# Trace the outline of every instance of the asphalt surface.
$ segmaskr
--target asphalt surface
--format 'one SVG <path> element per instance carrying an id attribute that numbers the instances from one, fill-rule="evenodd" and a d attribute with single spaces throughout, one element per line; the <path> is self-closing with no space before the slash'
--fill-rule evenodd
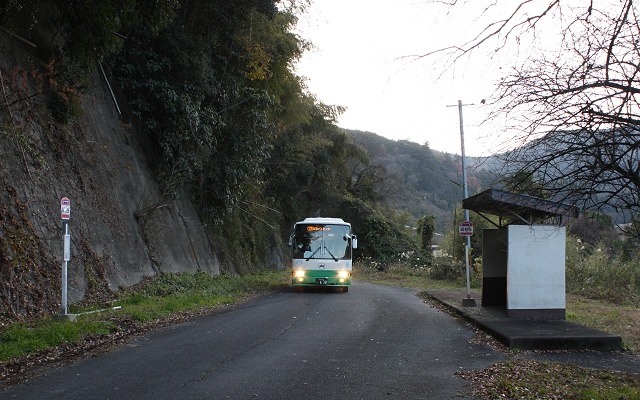
<path id="1" fill-rule="evenodd" d="M 457 371 L 482 369 L 505 359 L 506 355 L 487 346 L 469 342 L 476 333 L 468 323 L 421 300 L 415 290 L 355 282 L 348 293 L 319 291 L 277 293 L 135 338 L 114 351 L 54 369 L 0 393 L 2 399 L 336 399 L 474 399 L 469 394 L 469 383 L 456 375 Z"/>

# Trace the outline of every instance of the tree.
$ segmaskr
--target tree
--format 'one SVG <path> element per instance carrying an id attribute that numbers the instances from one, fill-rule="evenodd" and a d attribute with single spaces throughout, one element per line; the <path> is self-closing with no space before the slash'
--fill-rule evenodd
<path id="1" fill-rule="evenodd" d="M 613 225 L 611 217 L 605 214 L 588 212 L 580 215 L 580 217 L 568 224 L 568 232 L 572 235 L 576 236 L 587 243 L 594 245 L 600 242 L 604 242 L 608 246 L 610 246 L 619 239 Z"/>
<path id="2" fill-rule="evenodd" d="M 544 198 L 545 196 L 544 188 L 534 180 L 534 176 L 532 173 L 520 170 L 513 175 L 504 177 L 503 180 L 506 190 L 510 192 Z"/>
<path id="3" fill-rule="evenodd" d="M 399 254 L 416 251 L 418 247 L 414 236 L 409 234 L 406 230 L 400 228 L 393 223 L 378 210 L 372 207 L 364 201 L 347 196 L 338 203 L 337 215 L 344 216 L 352 225 L 359 239 L 357 253 L 359 257 L 376 259 L 384 263 L 399 259 Z"/>
<path id="4" fill-rule="evenodd" d="M 435 217 L 429 215 L 425 215 L 418 220 L 418 232 L 420 236 L 421 242 L 421 249 L 428 254 L 431 254 L 431 248 L 433 236 L 435 232 L 435 228 L 436 224 L 435 221 Z"/>
<path id="5" fill-rule="evenodd" d="M 274 1 L 237 0 L 222 2 L 216 1 L 182 2 L 175 19 L 167 28 L 157 32 L 146 23 L 136 24 L 127 37 L 122 51 L 114 63 L 114 72 L 128 98 L 138 131 L 148 139 L 161 176 L 169 194 L 175 189 L 190 187 L 202 211 L 212 216 L 219 216 L 240 201 L 248 185 L 260 186 L 264 179 L 266 163 L 271 157 L 275 138 L 282 130 L 281 126 L 309 110 L 303 106 L 301 83 L 286 67 L 299 56 L 304 46 L 291 31 L 296 19 L 289 14 L 277 12 Z"/>
<path id="6" fill-rule="evenodd" d="M 640 55 L 637 44 L 640 39 L 639 13 L 632 0 L 613 2 L 576 1 L 567 3 L 556 0 L 529 0 L 512 3 L 489 2 L 485 11 L 497 7 L 507 11 L 504 19 L 491 21 L 481 27 L 477 35 L 460 46 L 442 49 L 438 53 L 447 52 L 454 62 L 486 45 L 495 45 L 495 52 L 515 49 L 531 54 L 513 68 L 497 85 L 496 95 L 487 102 L 494 107 L 489 118 L 507 115 L 512 124 L 506 128 L 511 137 L 509 143 L 518 147 L 502 154 L 504 172 L 510 175 L 531 174 L 547 193 L 548 198 L 574 204 L 586 210 L 617 212 L 627 221 L 637 221 L 640 209 L 640 103 Z M 555 32 L 555 46 L 543 47 L 551 31 Z M 468 3 L 453 0 L 453 6 Z"/>

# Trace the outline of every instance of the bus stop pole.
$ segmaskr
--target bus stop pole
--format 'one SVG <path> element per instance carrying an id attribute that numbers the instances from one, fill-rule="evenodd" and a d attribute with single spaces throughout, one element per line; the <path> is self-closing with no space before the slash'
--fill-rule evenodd
<path id="1" fill-rule="evenodd" d="M 68 263 L 70 259 L 71 248 L 71 239 L 69 223 L 71 208 L 71 202 L 69 198 L 63 197 L 60 202 L 61 208 L 61 217 L 64 231 L 63 240 L 63 256 L 61 276 L 61 308 L 59 317 L 71 321 L 75 321 L 75 315 L 68 313 Z"/>
<path id="2" fill-rule="evenodd" d="M 69 223 L 68 219 L 62 222 L 65 230 L 63 238 L 63 257 L 61 283 L 62 290 L 61 297 L 61 315 L 68 315 L 68 264 L 70 252 L 70 242 Z"/>

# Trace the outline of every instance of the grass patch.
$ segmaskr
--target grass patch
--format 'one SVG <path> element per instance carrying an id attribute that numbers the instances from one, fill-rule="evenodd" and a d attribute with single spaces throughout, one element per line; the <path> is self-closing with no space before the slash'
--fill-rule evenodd
<path id="1" fill-rule="evenodd" d="M 475 386 L 474 395 L 486 399 L 513 399 L 534 400 L 555 399 L 578 400 L 625 400 L 640 399 L 640 375 L 613 373 L 557 363 L 547 363 L 518 359 L 499 363 L 480 371 L 459 372 L 458 375 L 469 380 L 483 383 Z"/>
<path id="2" fill-rule="evenodd" d="M 261 273 L 243 276 L 213 275 L 204 273 L 190 274 L 167 274 L 149 279 L 138 285 L 123 292 L 114 304 L 120 306 L 125 313 L 137 321 L 144 322 L 164 318 L 176 313 L 216 307 L 222 305 L 241 301 L 254 294 L 279 289 L 289 284 L 289 273 L 284 271 L 265 271 Z"/>
<path id="3" fill-rule="evenodd" d="M 623 337 L 623 345 L 629 350 L 635 352 L 640 352 L 640 309 L 635 307 L 622 306 L 615 304 L 589 299 L 576 295 L 568 295 L 567 299 L 566 316 L 568 320 L 596 329 Z"/>
<path id="4" fill-rule="evenodd" d="M 124 321 L 127 325 L 140 325 L 157 322 L 178 315 L 188 316 L 192 314 L 204 312 L 222 305 L 240 302 L 254 295 L 283 288 L 289 285 L 290 275 L 288 271 L 269 271 L 244 276 L 212 275 L 203 273 L 193 274 L 166 274 L 147 279 L 141 283 L 120 293 L 112 305 L 121 307 L 116 311 L 111 308 L 101 311 L 95 306 L 80 309 L 72 308 L 70 312 L 78 315 L 76 322 L 61 321 L 50 317 L 27 322 L 15 322 L 0 328 L 0 363 L 65 344 L 81 343 L 85 340 L 99 336 L 105 337 L 112 333 L 125 330 L 117 324 Z"/>
<path id="5" fill-rule="evenodd" d="M 51 318 L 48 318 L 31 324 L 15 323 L 10 325 L 0 333 L 0 361 L 5 361 L 39 351 L 58 346 L 63 344 L 76 342 L 88 336 L 101 335 L 107 335 L 114 326 L 110 321 L 79 321 L 76 323 L 72 323 L 64 321 L 58 321 Z"/>
<path id="6" fill-rule="evenodd" d="M 466 288 L 466 281 L 462 281 L 463 277 L 461 272 L 458 280 L 449 280 L 433 278 L 434 272 L 433 268 L 426 266 L 417 266 L 406 263 L 398 263 L 387 265 L 380 267 L 375 264 L 367 263 L 360 263 L 354 266 L 354 278 L 363 280 L 372 283 L 383 284 L 402 287 L 408 287 L 426 289 L 458 289 L 462 287 Z"/>

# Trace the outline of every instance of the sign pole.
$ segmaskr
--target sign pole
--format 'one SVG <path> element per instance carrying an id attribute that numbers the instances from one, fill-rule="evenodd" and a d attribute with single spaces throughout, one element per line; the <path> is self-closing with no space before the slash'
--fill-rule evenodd
<path id="1" fill-rule="evenodd" d="M 61 279 L 62 294 L 61 299 L 61 316 L 69 320 L 74 321 L 76 316 L 68 313 L 68 262 L 70 259 L 70 251 L 71 243 L 69 221 L 71 208 L 70 201 L 67 197 L 63 197 L 60 202 L 61 208 L 61 217 L 64 229 L 63 242 L 63 255 Z"/>
<path id="2" fill-rule="evenodd" d="M 68 270 L 68 260 L 69 262 L 68 253 L 68 249 L 70 248 L 70 244 L 69 221 L 63 221 L 64 229 L 65 230 L 63 238 L 63 256 L 62 271 L 61 284 L 62 289 L 61 306 L 61 314 L 66 315 L 68 314 L 68 286 L 67 284 L 68 280 L 67 276 Z"/>

